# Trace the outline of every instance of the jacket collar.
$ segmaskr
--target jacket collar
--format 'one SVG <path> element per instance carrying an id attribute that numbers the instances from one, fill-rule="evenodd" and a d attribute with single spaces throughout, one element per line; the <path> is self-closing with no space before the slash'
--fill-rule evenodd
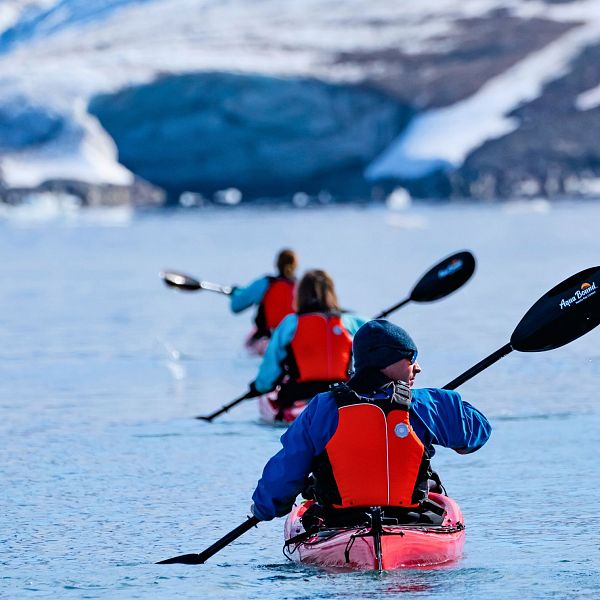
<path id="1" fill-rule="evenodd" d="M 366 394 L 384 391 L 385 392 L 384 388 L 390 385 L 392 381 L 378 369 L 369 367 L 355 373 L 347 383 L 348 386 L 354 391 L 359 394 Z M 392 386 L 389 391 L 393 390 Z"/>

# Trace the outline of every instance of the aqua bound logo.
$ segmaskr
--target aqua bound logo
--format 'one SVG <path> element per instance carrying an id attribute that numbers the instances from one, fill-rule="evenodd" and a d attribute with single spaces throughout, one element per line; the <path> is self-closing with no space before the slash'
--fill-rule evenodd
<path id="1" fill-rule="evenodd" d="M 459 259 L 454 259 L 447 267 L 438 271 L 438 278 L 443 278 L 454 273 L 462 268 L 463 264 L 463 261 Z"/>
<path id="2" fill-rule="evenodd" d="M 570 307 L 571 305 L 579 303 L 595 293 L 597 289 L 595 283 L 584 282 L 580 287 L 580 289 L 575 291 L 573 297 L 566 299 L 561 299 L 560 304 L 561 309 Z"/>

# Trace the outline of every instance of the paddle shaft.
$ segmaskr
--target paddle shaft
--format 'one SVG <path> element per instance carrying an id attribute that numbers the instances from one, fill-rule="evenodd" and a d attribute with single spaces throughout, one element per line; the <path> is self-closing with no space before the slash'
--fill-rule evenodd
<path id="1" fill-rule="evenodd" d="M 206 416 L 199 416 L 195 418 L 198 419 L 205 420 L 210 422 L 216 417 L 224 413 L 228 412 L 231 408 L 247 399 L 253 398 L 258 396 L 262 394 L 261 392 L 250 391 L 242 396 L 225 405 L 218 410 L 211 414 Z"/>
<path id="2" fill-rule="evenodd" d="M 185 564 L 202 564 L 211 557 L 260 522 L 258 518 L 252 516 L 224 536 L 201 553 L 197 554 L 188 554 L 175 557 L 158 562 L 157 564 L 174 564 L 178 563 Z"/>
<path id="3" fill-rule="evenodd" d="M 239 537 L 253 527 L 257 525 L 260 521 L 257 517 L 252 516 L 224 536 L 208 548 L 199 554 L 199 558 L 202 563 L 211 557 L 223 548 Z"/>
<path id="4" fill-rule="evenodd" d="M 375 319 L 384 318 L 411 301 L 422 302 L 431 302 L 446 296 L 459 288 L 469 280 L 475 269 L 475 259 L 469 251 L 461 251 L 446 258 L 426 272 L 416 284 L 407 298 L 378 314 Z"/>
<path id="5" fill-rule="evenodd" d="M 200 288 L 203 290 L 211 291 L 225 295 L 232 295 L 232 290 L 230 286 L 225 286 L 218 284 L 206 281 L 200 281 Z"/>
<path id="6" fill-rule="evenodd" d="M 387 317 L 390 314 L 400 308 L 406 304 L 411 301 L 411 300 L 410 296 L 402 301 L 391 307 L 383 311 L 374 317 L 374 319 L 378 319 Z"/>
<path id="7" fill-rule="evenodd" d="M 508 354 L 513 351 L 513 346 L 509 343 L 500 348 L 478 363 L 454 379 L 443 387 L 443 389 L 453 390 L 464 383 Z"/>

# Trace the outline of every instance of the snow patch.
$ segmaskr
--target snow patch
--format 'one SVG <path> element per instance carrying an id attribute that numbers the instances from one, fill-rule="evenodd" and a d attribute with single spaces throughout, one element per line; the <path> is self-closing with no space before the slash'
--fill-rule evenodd
<path id="1" fill-rule="evenodd" d="M 576 99 L 575 104 L 577 109 L 581 111 L 586 111 L 591 110 L 600 106 L 600 85 L 579 95 Z"/>
<path id="2" fill-rule="evenodd" d="M 386 199 L 385 203 L 387 208 L 392 211 L 404 211 L 408 209 L 412 203 L 412 199 L 410 193 L 405 189 L 401 187 L 397 187 L 390 193 Z"/>
<path id="3" fill-rule="evenodd" d="M 75 180 L 99 184 L 130 185 L 133 181 L 133 174 L 117 162 L 117 149 L 112 139 L 106 133 L 95 118 L 87 113 L 85 103 L 81 100 L 76 103 L 73 118 L 74 127 L 70 128 L 48 143 L 11 154 L 3 159 L 2 164 L 3 178 L 10 187 L 36 187 L 46 181 L 56 179 Z"/>
<path id="4" fill-rule="evenodd" d="M 217 191 L 214 195 L 214 201 L 219 204 L 227 205 L 232 206 L 238 205 L 242 200 L 243 196 L 241 191 L 236 188 L 233 187 Z"/>

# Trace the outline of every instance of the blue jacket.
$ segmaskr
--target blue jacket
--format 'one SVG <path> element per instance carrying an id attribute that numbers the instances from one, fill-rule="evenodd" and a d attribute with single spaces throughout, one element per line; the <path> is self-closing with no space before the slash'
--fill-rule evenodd
<path id="1" fill-rule="evenodd" d="M 269 276 L 264 276 L 257 279 L 245 287 L 235 287 L 230 297 L 230 306 L 233 313 L 238 313 L 253 305 L 257 305 L 261 303 L 263 298 L 269 287 Z"/>
<path id="2" fill-rule="evenodd" d="M 258 391 L 265 392 L 272 390 L 279 381 L 283 373 L 283 366 L 288 355 L 289 346 L 296 332 L 298 324 L 298 314 L 290 314 L 285 317 L 273 332 L 254 383 Z M 341 313 L 342 323 L 352 338 L 357 331 L 368 320 L 349 313 Z"/>
<path id="3" fill-rule="evenodd" d="M 267 462 L 252 498 L 254 515 L 261 520 L 269 520 L 289 513 L 298 494 L 304 489 L 307 476 L 311 473 L 313 460 L 324 451 L 327 444 L 336 431 L 338 423 L 338 409 L 332 392 L 325 392 L 314 397 L 304 411 L 292 424 L 281 438 L 282 449 Z M 486 443 L 491 433 L 491 427 L 485 416 L 470 404 L 462 400 L 459 392 L 434 388 L 413 389 L 410 416 L 411 425 L 432 457 L 435 452 L 433 445 L 454 449 L 464 454 L 476 451 Z"/>

